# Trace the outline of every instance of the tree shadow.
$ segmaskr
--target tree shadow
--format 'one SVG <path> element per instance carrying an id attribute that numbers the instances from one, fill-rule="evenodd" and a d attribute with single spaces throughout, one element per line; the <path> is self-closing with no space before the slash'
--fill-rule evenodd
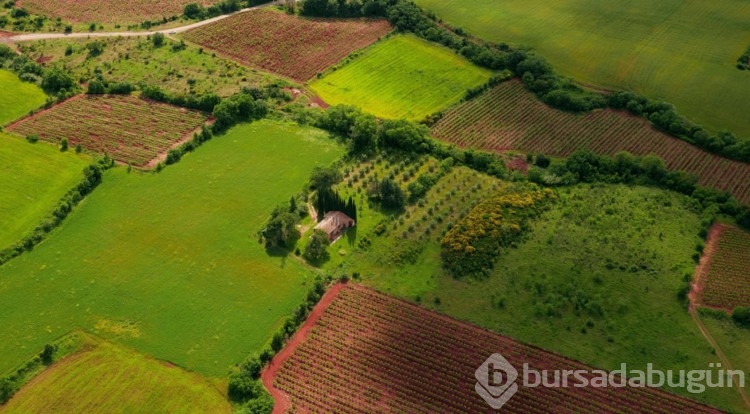
<path id="1" fill-rule="evenodd" d="M 357 227 L 356 225 L 353 227 L 349 228 L 346 232 L 346 238 L 349 246 L 351 247 L 355 244 L 357 236 Z"/>

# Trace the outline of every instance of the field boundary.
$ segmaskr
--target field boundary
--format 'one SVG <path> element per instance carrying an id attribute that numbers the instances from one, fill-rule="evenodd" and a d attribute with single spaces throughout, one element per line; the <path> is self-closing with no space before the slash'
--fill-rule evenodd
<path id="1" fill-rule="evenodd" d="M 205 127 L 209 127 L 215 123 L 215 119 L 209 117 L 203 125 L 184 135 L 180 140 L 176 141 L 169 147 L 152 159 L 142 167 L 133 167 L 142 170 L 150 170 L 157 167 L 161 162 L 165 161 L 169 152 L 178 148 L 192 139 L 196 133 L 200 133 Z M 118 162 L 121 165 L 127 165 L 129 164 Z"/>
<path id="2" fill-rule="evenodd" d="M 10 130 L 14 128 L 19 124 L 25 121 L 30 118 L 37 116 L 50 111 L 55 107 L 66 102 L 72 101 L 76 100 L 81 99 L 86 96 L 85 92 L 80 94 L 74 95 L 66 99 L 54 102 L 55 103 L 47 107 L 42 107 L 41 109 L 33 110 L 21 117 L 4 126 L 4 132 L 12 134 L 23 137 L 22 135 Z"/>
<path id="3" fill-rule="evenodd" d="M 343 288 L 349 284 L 345 282 L 340 282 L 331 286 L 312 310 L 307 318 L 294 335 L 290 338 L 281 351 L 276 354 L 262 371 L 261 376 L 262 382 L 273 398 L 275 402 L 273 412 L 275 414 L 281 414 L 286 412 L 290 406 L 289 398 L 287 394 L 275 387 L 274 382 L 278 371 L 284 363 L 299 346 L 303 342 L 307 339 L 308 335 L 327 308 L 339 294 Z"/>
<path id="4" fill-rule="evenodd" d="M 706 238 L 706 243 L 693 277 L 691 284 L 691 289 L 688 295 L 691 313 L 699 307 L 706 307 L 715 308 L 702 304 L 702 293 L 705 286 L 705 280 L 710 270 L 712 260 L 712 256 L 716 253 L 718 243 L 722 234 L 726 230 L 727 226 L 720 223 L 714 223 L 711 227 Z M 719 309 L 725 312 L 726 309 Z"/>

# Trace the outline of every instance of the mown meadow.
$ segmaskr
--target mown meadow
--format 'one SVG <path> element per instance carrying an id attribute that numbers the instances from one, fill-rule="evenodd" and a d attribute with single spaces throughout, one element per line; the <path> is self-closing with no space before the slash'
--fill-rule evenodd
<path id="1" fill-rule="evenodd" d="M 43 347 L 46 342 L 79 327 L 147 354 L 212 377 L 225 377 L 230 366 L 251 353 L 259 351 L 306 294 L 310 271 L 292 259 L 269 256 L 255 236 L 273 207 L 298 191 L 315 165 L 328 165 L 344 151 L 323 132 L 270 120 L 239 126 L 205 144 L 200 150 L 158 174 L 142 174 L 119 167 L 106 173 L 102 183 L 48 239 L 32 251 L 0 267 L 0 296 L 4 327 L 0 333 L 0 372 L 11 368 Z"/>
<path id="2" fill-rule="evenodd" d="M 69 190 L 79 183 L 83 177 L 83 170 L 92 160 L 84 154 L 75 154 L 72 150 L 64 153 L 59 150 L 59 146 L 41 142 L 32 144 L 17 136 L 0 133 L 0 230 L 0 250 L 16 242 L 29 232 L 45 217 L 51 213 L 57 202 Z"/>
<path id="3" fill-rule="evenodd" d="M 4 70 L 0 70 L 0 85 L 2 85 L 2 96 L 0 99 L 0 126 L 4 125 L 17 119 L 33 110 L 38 108 L 45 103 L 46 97 L 43 91 L 36 85 L 21 80 L 14 74 Z"/>
<path id="4" fill-rule="evenodd" d="M 349 104 L 359 106 L 365 111 L 384 118 L 403 118 L 420 121 L 424 117 L 459 101 L 464 97 L 466 90 L 481 85 L 489 80 L 491 72 L 473 65 L 447 48 L 426 41 L 411 35 L 397 35 L 375 44 L 362 52 L 341 67 L 310 83 L 310 87 L 328 104 Z"/>

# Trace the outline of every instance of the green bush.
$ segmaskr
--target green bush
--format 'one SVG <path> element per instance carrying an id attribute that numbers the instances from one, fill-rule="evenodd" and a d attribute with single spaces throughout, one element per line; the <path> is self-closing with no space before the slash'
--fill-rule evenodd
<path id="1" fill-rule="evenodd" d="M 746 328 L 750 328 L 750 307 L 735 307 L 732 313 L 732 319 L 740 326 Z"/>

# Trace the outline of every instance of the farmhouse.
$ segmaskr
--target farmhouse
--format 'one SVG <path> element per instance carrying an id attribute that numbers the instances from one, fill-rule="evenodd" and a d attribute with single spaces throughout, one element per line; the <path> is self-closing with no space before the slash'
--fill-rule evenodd
<path id="1" fill-rule="evenodd" d="M 339 211 L 333 211 L 326 213 L 322 220 L 317 224 L 315 228 L 324 231 L 328 236 L 330 241 L 334 241 L 347 229 L 355 226 L 355 221 L 344 213 Z"/>

